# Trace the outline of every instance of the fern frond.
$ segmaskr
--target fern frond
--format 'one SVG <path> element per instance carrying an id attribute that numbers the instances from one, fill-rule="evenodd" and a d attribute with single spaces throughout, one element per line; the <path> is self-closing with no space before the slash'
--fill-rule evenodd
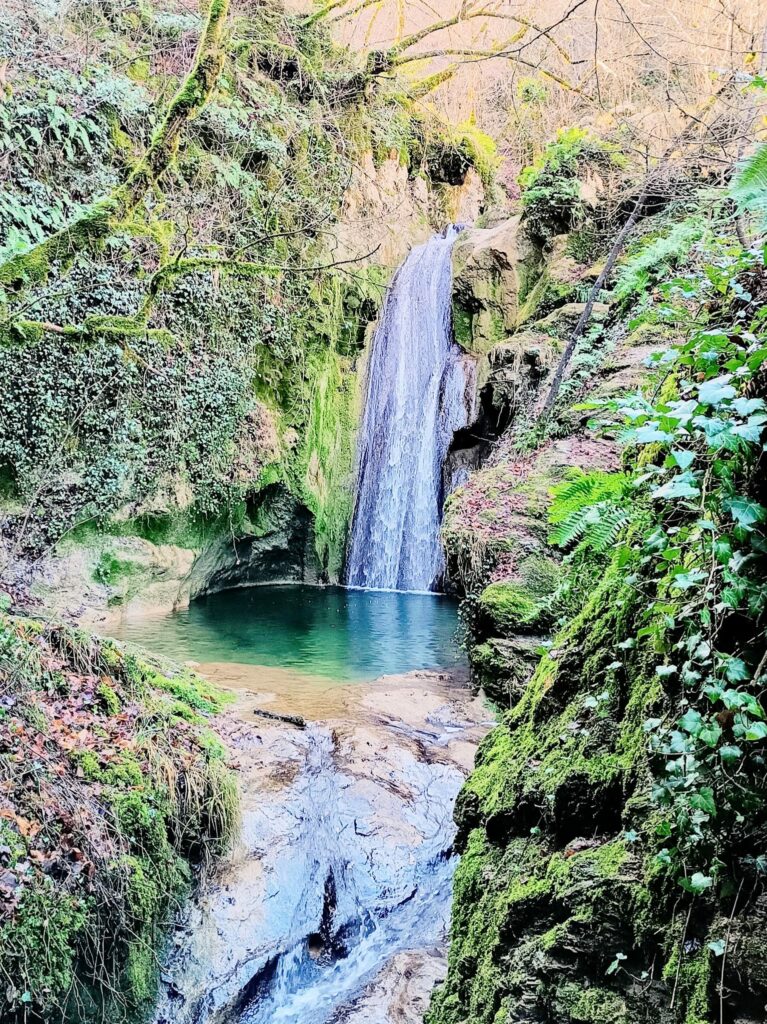
<path id="1" fill-rule="evenodd" d="M 618 537 L 631 520 L 631 513 L 628 506 L 621 503 L 621 498 L 616 496 L 572 511 L 551 531 L 548 539 L 550 544 L 566 549 L 583 550 L 589 549 L 597 553 L 604 553 L 615 543 Z"/>
<path id="2" fill-rule="evenodd" d="M 618 505 L 606 507 L 602 506 L 595 521 L 589 524 L 585 535 L 578 548 L 590 548 L 597 553 L 603 553 L 613 546 L 622 530 L 627 526 L 630 520 L 630 515 L 628 511 Z"/>
<path id="3" fill-rule="evenodd" d="M 571 514 L 587 507 L 608 499 L 617 499 L 625 492 L 627 481 L 625 473 L 613 473 L 597 470 L 586 473 L 578 468 L 569 471 L 567 480 L 551 490 L 552 501 L 548 514 L 549 522 L 555 525 L 565 522 Z"/>
<path id="4" fill-rule="evenodd" d="M 556 547 L 568 548 L 577 541 L 581 539 L 588 525 L 586 521 L 588 509 L 583 508 L 572 512 L 561 521 L 549 534 L 549 543 Z"/>
<path id="5" fill-rule="evenodd" d="M 755 202 L 763 204 L 767 203 L 767 144 L 761 146 L 740 167 L 731 185 L 731 196 L 742 210 L 749 211 Z"/>
<path id="6" fill-rule="evenodd" d="M 767 229 L 767 144 L 764 144 L 747 160 L 741 165 L 730 187 L 730 193 L 740 212 L 756 215 Z"/>

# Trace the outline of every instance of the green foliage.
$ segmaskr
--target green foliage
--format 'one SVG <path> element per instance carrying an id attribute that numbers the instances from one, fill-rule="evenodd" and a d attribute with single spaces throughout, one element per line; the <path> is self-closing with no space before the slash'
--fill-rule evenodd
<path id="1" fill-rule="evenodd" d="M 153 339 L 133 339 L 130 353 L 114 342 L 84 346 L 67 340 L 46 337 L 24 345 L 14 344 L 6 349 L 0 371 L 0 391 L 5 409 L 0 432 L 0 462 L 10 470 L 18 497 L 26 501 L 34 494 L 35 505 L 22 543 L 32 551 L 55 540 L 80 521 L 106 516 L 128 498 L 135 502 L 154 494 L 168 475 L 183 475 L 195 496 L 198 511 L 210 515 L 226 505 L 229 469 L 235 452 L 234 439 L 249 403 L 248 380 L 232 353 L 215 353 L 202 346 L 193 348 L 177 345 L 170 351 Z M 103 564 L 98 568 L 99 582 L 112 582 L 129 571 L 126 565 Z"/>
<path id="2" fill-rule="evenodd" d="M 555 141 L 549 144 L 533 164 L 522 171 L 519 180 L 523 190 L 522 203 L 531 230 L 544 237 L 573 229 L 579 226 L 586 214 L 578 175 L 588 166 L 605 170 L 621 166 L 623 159 L 615 146 L 597 138 L 582 128 L 560 129 Z"/>
<path id="3" fill-rule="evenodd" d="M 559 566 L 553 560 L 541 557 L 531 556 L 523 561 L 517 570 L 515 579 L 495 582 L 486 587 L 479 597 L 477 611 L 480 618 L 480 630 L 495 636 L 539 630 L 548 624 L 552 599 L 557 589 L 559 577 Z"/>
<path id="4" fill-rule="evenodd" d="M 72 952 L 87 921 L 87 901 L 82 897 L 62 892 L 50 878 L 44 877 L 24 887 L 13 916 L 0 923 L 0 958 L 8 986 L 4 1002 L 20 1006 L 22 1012 L 38 1007 L 49 1014 L 54 1011 L 61 993 L 66 992 L 73 983 L 74 969 Z"/>
<path id="5" fill-rule="evenodd" d="M 767 145 L 762 144 L 739 169 L 731 185 L 731 195 L 741 212 L 753 214 L 767 227 Z"/>
<path id="6" fill-rule="evenodd" d="M 583 551 L 589 549 L 600 554 L 608 550 L 631 520 L 630 501 L 628 495 L 628 479 L 624 473 L 608 473 L 596 470 L 586 473 L 578 469 L 573 469 L 565 482 L 552 489 L 552 501 L 549 511 L 549 521 L 554 527 L 549 536 L 549 543 L 562 548 Z"/>
<path id="7" fill-rule="evenodd" d="M 683 261 L 690 256 L 693 246 L 703 238 L 706 232 L 706 223 L 700 216 L 692 216 L 676 224 L 673 224 L 661 234 L 648 236 L 635 246 L 627 259 L 623 262 L 615 284 L 615 296 L 623 303 L 644 296 L 656 283 L 666 280 Z"/>
<path id="8" fill-rule="evenodd" d="M 487 191 L 492 189 L 500 161 L 495 141 L 487 134 L 479 130 L 473 117 L 459 124 L 455 130 L 458 142 L 466 151 L 470 160 L 480 177 Z"/>
<path id="9" fill-rule="evenodd" d="M 120 559 L 110 552 L 105 551 L 101 554 L 93 573 L 93 577 L 95 581 L 109 586 L 113 586 L 126 578 L 131 576 L 135 570 L 134 563 Z"/>
<path id="10" fill-rule="evenodd" d="M 765 561 L 767 510 L 756 470 L 762 455 L 767 418 L 762 381 L 767 348 L 763 313 L 755 297 L 767 278 L 763 257 L 717 246 L 715 263 L 705 259 L 685 277 L 660 285 L 664 322 L 684 324 L 689 334 L 683 344 L 654 357 L 653 362 L 674 372 L 677 386 L 649 400 L 639 394 L 606 404 L 624 423 L 618 430 L 624 443 L 631 446 L 641 467 L 632 475 L 635 496 L 652 510 L 635 542 L 642 555 L 641 590 L 647 603 L 638 639 L 655 644 L 660 656 L 655 673 L 680 694 L 679 710 L 670 721 L 652 718 L 645 725 L 658 768 L 653 796 L 663 810 L 661 862 L 675 867 L 683 887 L 698 895 L 711 886 L 720 869 L 718 850 L 727 833 L 765 803 L 759 784 L 767 734 L 767 714 L 763 702 L 765 635 L 758 618 L 767 600 Z"/>
<path id="11" fill-rule="evenodd" d="M 0 261 L 57 231 L 82 210 L 82 193 L 107 184 L 111 179 L 103 164 L 110 145 L 110 130 L 106 107 L 99 94 L 100 75 L 76 76 L 59 69 L 44 69 L 42 76 L 30 77 L 0 104 L 0 151 L 8 168 L 0 195 Z"/>

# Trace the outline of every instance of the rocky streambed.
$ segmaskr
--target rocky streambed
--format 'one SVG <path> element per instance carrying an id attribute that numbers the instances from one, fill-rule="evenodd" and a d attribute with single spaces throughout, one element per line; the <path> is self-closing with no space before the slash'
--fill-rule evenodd
<path id="1" fill-rule="evenodd" d="M 164 969 L 156 1024 L 389 1024 L 421 1021 L 433 985 L 443 974 L 454 860 L 452 809 L 458 791 L 472 765 L 476 746 L 491 723 L 488 711 L 457 674 L 422 672 L 329 689 L 303 713 L 314 718 L 304 730 L 255 716 L 255 707 L 296 713 L 295 699 L 283 676 L 247 666 L 202 666 L 220 682 L 236 686 L 237 700 L 218 725 L 239 767 L 243 808 L 241 839 L 235 852 L 177 923 Z"/>

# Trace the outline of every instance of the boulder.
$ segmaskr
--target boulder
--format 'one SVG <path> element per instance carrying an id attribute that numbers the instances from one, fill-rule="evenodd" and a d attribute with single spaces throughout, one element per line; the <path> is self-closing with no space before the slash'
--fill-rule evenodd
<path id="1" fill-rule="evenodd" d="M 514 331 L 518 323 L 521 309 L 542 271 L 542 250 L 529 238 L 519 217 L 513 217 L 494 227 L 469 229 L 458 238 L 453 253 L 453 313 L 456 342 L 467 351 L 483 354 Z"/>

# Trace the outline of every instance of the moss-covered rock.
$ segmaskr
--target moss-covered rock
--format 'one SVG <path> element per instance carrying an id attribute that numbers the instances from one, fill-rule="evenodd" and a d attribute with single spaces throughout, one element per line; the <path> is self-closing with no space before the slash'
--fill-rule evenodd
<path id="1" fill-rule="evenodd" d="M 492 635 L 506 635 L 540 630 L 549 624 L 548 613 L 559 580 L 559 566 L 553 559 L 545 556 L 531 555 L 515 568 L 514 575 L 494 582 L 484 589 L 478 600 L 479 621 L 478 630 Z"/>
<path id="2" fill-rule="evenodd" d="M 542 254 L 525 233 L 519 219 L 510 219 L 493 228 L 467 230 L 460 236 L 453 250 L 453 322 L 456 341 L 466 351 L 483 354 L 510 335 L 517 325 L 519 311 L 541 272 Z"/>
<path id="3" fill-rule="evenodd" d="M 429 1024 L 535 1020 L 550 1022 L 649 1021 L 630 979 L 645 970 L 655 1000 L 665 983 L 651 977 L 652 962 L 670 954 L 674 942 L 647 924 L 669 912 L 660 883 L 651 880 L 645 858 L 652 852 L 652 842 L 635 842 L 623 813 L 628 796 L 634 796 L 631 825 L 639 829 L 638 792 L 649 785 L 643 721 L 662 712 L 667 697 L 653 669 L 653 652 L 619 651 L 620 638 L 632 635 L 640 604 L 616 567 L 608 573 L 576 619 L 558 637 L 503 723 L 485 740 L 458 804 L 459 842 L 465 850 L 457 872 L 449 978 L 432 1003 Z M 619 954 L 626 962 L 619 972 L 608 969 Z M 660 1019 L 685 1021 L 684 1010 Z"/>
<path id="4" fill-rule="evenodd" d="M 0 1001 L 2 1019 L 75 1019 L 82 1021 L 141 1019 L 150 1007 L 156 991 L 158 963 L 170 918 L 192 886 L 193 869 L 205 866 L 231 843 L 238 824 L 238 794 L 222 745 L 213 741 L 205 720 L 221 706 L 223 697 L 191 673 L 154 665 L 112 643 L 83 632 L 4 614 L 0 615 L 0 681 L 6 694 L 0 722 L 0 753 L 4 782 L 0 822 L 0 969 L 7 980 Z M 34 787 L 27 785 L 30 751 L 35 757 Z"/>

